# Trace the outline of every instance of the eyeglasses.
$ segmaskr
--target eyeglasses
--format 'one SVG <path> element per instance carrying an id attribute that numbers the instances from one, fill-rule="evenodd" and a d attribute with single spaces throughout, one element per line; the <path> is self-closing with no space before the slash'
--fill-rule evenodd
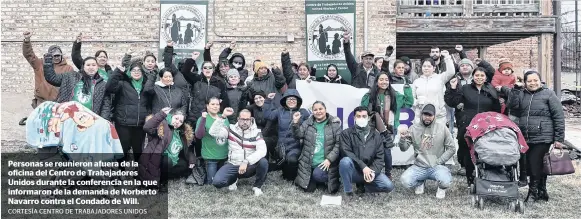
<path id="1" fill-rule="evenodd" d="M 239 118 L 238 121 L 242 121 L 247 122 L 251 121 L 251 118 Z"/>
<path id="2" fill-rule="evenodd" d="M 129 72 L 133 73 L 139 73 L 142 71 L 139 69 L 134 69 Z"/>
<path id="3" fill-rule="evenodd" d="M 212 70 L 213 68 L 214 67 L 208 66 L 204 66 L 203 69 Z"/>

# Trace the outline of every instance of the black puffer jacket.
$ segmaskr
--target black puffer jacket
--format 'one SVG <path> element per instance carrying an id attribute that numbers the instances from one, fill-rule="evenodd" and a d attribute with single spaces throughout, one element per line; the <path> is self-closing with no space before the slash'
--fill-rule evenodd
<path id="1" fill-rule="evenodd" d="M 262 77 L 258 77 L 257 72 L 252 81 L 248 82 L 248 86 L 251 93 L 262 91 L 266 94 L 273 93 L 277 94 L 274 99 L 275 104 L 277 107 L 280 106 L 279 102 L 282 97 L 281 89 L 285 86 L 286 80 L 281 70 L 276 68 L 272 70 L 268 70 L 268 73 Z M 249 100 L 253 101 L 253 97 L 249 97 Z"/>
<path id="2" fill-rule="evenodd" d="M 277 124 L 277 120 L 267 120 L 264 116 L 263 107 L 260 107 L 254 104 L 250 105 L 245 108 L 251 111 L 252 116 L 255 120 L 257 127 L 260 129 L 264 139 L 269 149 L 274 147 L 278 141 Z"/>
<path id="3" fill-rule="evenodd" d="M 463 110 L 461 110 L 461 118 L 457 122 L 459 130 L 463 130 L 469 125 L 471 121 L 478 113 L 491 111 L 500 113 L 501 107 L 498 97 L 498 93 L 489 83 L 485 83 L 480 91 L 477 89 L 474 83 L 462 86 L 456 89 L 447 88 L 444 99 L 447 105 L 451 107 L 456 108 L 461 102 L 463 105 Z"/>
<path id="4" fill-rule="evenodd" d="M 169 46 L 164 47 L 163 59 L 165 67 L 170 68 L 171 68 L 175 75 L 173 76 L 174 80 L 174 86 L 181 89 L 185 92 L 189 90 L 191 85 L 187 83 L 181 70 L 176 67 L 176 63 L 174 63 L 173 56 L 174 52 L 174 48 Z M 187 98 L 189 98 L 189 94 L 185 93 Z M 188 71 L 193 67 L 189 67 L 191 68 L 187 69 Z M 159 112 L 157 111 L 152 111 L 155 112 Z"/>
<path id="5" fill-rule="evenodd" d="M 227 85 L 226 92 L 229 102 L 229 106 L 234 110 L 234 114 L 228 117 L 230 124 L 235 124 L 237 120 L 239 111 L 245 108 L 246 108 L 248 101 L 248 97 L 250 96 L 248 92 L 249 91 L 248 87 L 239 87 L 241 86 L 234 87 L 230 85 Z"/>
<path id="6" fill-rule="evenodd" d="M 552 90 L 546 88 L 542 88 L 532 92 L 525 89 L 515 88 L 510 91 L 508 107 L 513 115 L 518 117 L 516 122 L 523 133 L 528 144 L 552 143 L 557 142 L 564 142 L 565 128 L 564 115 L 562 106 L 558 98 Z"/>
<path id="7" fill-rule="evenodd" d="M 182 72 L 186 80 L 191 85 L 192 89 L 192 98 L 190 106 L 190 110 L 188 113 L 188 118 L 187 120 L 193 124 L 196 124 L 197 120 L 205 109 L 206 101 L 212 97 L 216 97 L 222 100 L 220 112 L 225 108 L 229 106 L 229 101 L 228 96 L 226 92 L 226 86 L 224 81 L 220 79 L 213 75 L 209 80 L 196 72 L 191 72 L 183 70 Z M 196 65 L 195 60 L 190 58 L 185 61 L 183 69 L 190 69 Z"/>
<path id="8" fill-rule="evenodd" d="M 52 61 L 52 57 L 46 57 L 43 67 L 44 76 L 47 82 L 52 85 L 59 88 L 59 92 L 57 96 L 56 102 L 61 103 L 72 101 L 77 83 L 81 81 L 83 76 L 81 72 L 73 72 L 58 74 L 55 73 Z M 92 111 L 107 120 L 110 120 L 111 116 L 111 96 L 106 94 L 106 82 L 96 74 L 94 81 Z"/>
<path id="9" fill-rule="evenodd" d="M 149 97 L 143 90 L 138 94 L 131 81 L 132 79 L 125 73 L 117 69 L 116 69 L 107 83 L 107 92 L 115 95 L 114 116 L 116 124 L 127 126 L 134 126 L 139 127 L 144 125 L 146 116 L 150 114 L 148 107 Z M 144 87 L 147 81 L 147 77 L 143 76 L 142 86 Z"/>
<path id="10" fill-rule="evenodd" d="M 312 166 L 313 158 L 316 146 L 317 136 L 317 129 L 315 126 L 315 118 L 311 116 L 301 124 L 293 123 L 292 128 L 295 137 L 302 140 L 303 147 L 302 152 L 299 158 L 299 165 L 297 178 L 295 179 L 295 183 L 303 189 L 307 189 L 312 175 Z M 325 159 L 329 160 L 331 163 L 328 173 L 328 193 L 334 193 L 340 188 L 338 166 L 340 158 L 340 133 L 342 129 L 340 119 L 327 114 L 327 124 L 325 125 L 324 138 L 324 153 Z"/>
<path id="11" fill-rule="evenodd" d="M 184 112 L 187 112 L 188 102 L 188 94 L 184 92 L 185 90 L 181 89 L 174 85 L 167 86 L 161 83 L 161 81 L 155 82 L 155 80 L 147 80 L 143 89 L 143 92 L 148 95 L 151 100 L 151 112 L 158 112 L 162 109 L 166 107 L 170 107 L 174 109 L 179 109 Z"/>
<path id="12" fill-rule="evenodd" d="M 240 57 L 242 60 L 242 66 L 238 68 L 236 68 L 238 71 L 240 75 L 240 85 L 244 84 L 244 82 L 249 75 L 249 74 L 248 70 L 244 69 L 246 66 L 246 60 L 244 56 L 240 53 L 235 53 L 228 59 L 228 57 L 232 51 L 232 49 L 228 47 L 227 47 L 220 53 L 219 58 L 219 62 L 222 62 L 224 60 L 228 60 L 229 65 L 231 69 L 235 68 L 233 64 L 233 59 L 236 57 Z M 205 49 L 204 54 L 204 61 L 212 61 L 211 58 L 211 50 L 209 49 Z M 226 78 L 220 74 L 220 69 L 217 67 L 215 70 L 214 75 L 217 76 L 226 81 Z M 215 65 L 219 67 L 219 63 Z"/>

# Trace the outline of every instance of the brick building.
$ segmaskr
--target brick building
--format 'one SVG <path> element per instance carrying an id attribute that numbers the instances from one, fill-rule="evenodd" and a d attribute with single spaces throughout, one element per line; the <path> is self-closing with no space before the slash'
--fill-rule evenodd
<path id="1" fill-rule="evenodd" d="M 118 65 L 124 53 L 130 50 L 142 53 L 146 50 L 155 50 L 158 42 L 159 1 L 153 0 L 55 0 L 50 2 L 42 0 L 21 1 L 17 0 L 3 0 L 2 5 L 2 94 L 24 93 L 32 95 L 33 83 L 33 71 L 22 55 L 22 32 L 29 30 L 33 32 L 32 41 L 36 53 L 40 58 L 50 45 L 56 44 L 61 46 L 65 55 L 70 56 L 71 47 L 76 35 L 81 31 L 85 37 L 82 51 L 84 56 L 92 55 L 98 48 L 109 51 L 110 63 Z M 269 63 L 280 63 L 280 53 L 285 47 L 289 50 L 295 61 L 305 60 L 305 23 L 304 0 L 211 0 L 208 5 L 208 39 L 216 42 L 211 53 L 215 56 L 234 39 L 238 41 L 237 51 L 242 52 L 250 61 L 259 55 Z M 382 55 L 387 45 L 396 45 L 396 25 L 397 7 L 396 0 L 368 0 L 368 50 Z M 495 65 L 500 57 L 510 57 L 519 73 L 523 69 L 537 67 L 538 36 L 492 46 L 487 49 L 485 58 Z M 357 0 L 356 29 L 357 38 L 356 51 L 364 51 L 364 0 Z M 285 40 L 289 34 L 294 35 L 295 41 L 290 43 Z M 477 50 L 469 52 L 469 57 L 473 59 L 477 57 Z M 266 35 L 273 37 L 259 37 Z"/>

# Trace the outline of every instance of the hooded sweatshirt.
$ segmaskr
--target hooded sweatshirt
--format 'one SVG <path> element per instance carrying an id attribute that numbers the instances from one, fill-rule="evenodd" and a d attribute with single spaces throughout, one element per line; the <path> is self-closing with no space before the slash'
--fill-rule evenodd
<path id="1" fill-rule="evenodd" d="M 262 136 L 261 130 L 257 127 L 255 122 L 253 121 L 251 126 L 246 130 L 242 130 L 238 124 L 238 123 L 227 126 L 223 118 L 218 118 L 212 125 L 209 131 L 209 135 L 219 138 L 228 139 L 228 162 L 236 166 L 240 165 L 247 160 L 249 165 L 253 165 L 266 156 L 267 152 L 266 144 Z"/>
<path id="2" fill-rule="evenodd" d="M 408 137 L 402 138 L 399 143 L 400 150 L 405 151 L 410 147 L 410 143 L 414 147 L 415 161 L 414 165 L 427 168 L 434 167 L 438 165 L 442 165 L 450 159 L 455 154 L 455 146 L 454 139 L 445 124 L 438 123 L 434 120 L 428 127 L 421 121 L 413 124 L 408 131 Z"/>
<path id="3" fill-rule="evenodd" d="M 493 87 L 501 86 L 505 86 L 511 88 L 513 88 L 515 83 L 516 83 L 516 78 L 514 74 L 506 75 L 501 72 L 497 70 L 494 75 L 491 83 Z"/>
<path id="4" fill-rule="evenodd" d="M 24 41 L 22 47 L 23 55 L 28 62 L 34 70 L 34 96 L 37 101 L 33 103 L 33 108 L 45 101 L 53 101 L 57 99 L 58 89 L 50 84 L 45 80 L 43 69 L 43 59 L 36 56 L 33 49 L 30 41 Z M 54 70 L 56 74 L 60 74 L 74 71 L 73 67 L 67 64 L 66 60 L 64 58 L 60 63 L 53 65 Z"/>
<path id="5" fill-rule="evenodd" d="M 266 99 L 264 106 L 264 118 L 268 120 L 278 120 L 278 144 L 284 144 L 287 152 L 293 149 L 301 149 L 300 141 L 295 138 L 292 132 L 292 126 L 293 114 L 297 111 L 301 113 L 301 118 L 299 122 L 301 123 L 308 118 L 309 114 L 305 109 L 300 108 L 302 104 L 302 99 L 300 96 L 298 91 L 294 89 L 288 89 L 284 94 L 280 101 L 281 107 L 276 107 L 272 99 Z M 297 98 L 297 107 L 290 109 L 286 104 L 286 99 L 289 97 L 293 97 Z"/>
<path id="6" fill-rule="evenodd" d="M 414 95 L 414 99 L 413 108 L 416 115 L 415 117 L 414 124 L 419 122 L 419 116 L 422 108 L 427 104 L 433 104 L 436 108 L 436 116 L 437 122 L 445 124 L 446 120 L 446 112 L 444 97 L 446 84 L 455 74 L 455 69 L 451 58 L 448 57 L 444 60 L 447 66 L 445 71 L 441 74 L 437 74 L 436 72 L 429 76 L 422 75 L 422 76 L 414 81 L 412 88 Z"/>

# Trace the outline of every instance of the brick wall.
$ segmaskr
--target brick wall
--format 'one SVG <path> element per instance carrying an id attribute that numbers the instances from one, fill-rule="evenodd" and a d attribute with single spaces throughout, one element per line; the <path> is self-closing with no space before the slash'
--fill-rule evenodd
<path id="1" fill-rule="evenodd" d="M 158 38 L 159 4 L 158 0 L 56 0 L 49 2 L 42 0 L 3 0 L 2 5 L 2 57 L 1 64 L 2 92 L 6 94 L 17 93 L 32 94 L 33 82 L 33 71 L 23 57 L 21 48 L 22 32 L 29 30 L 33 32 L 32 41 L 36 54 L 40 57 L 50 45 L 56 44 L 61 46 L 69 62 L 72 42 L 80 31 L 85 37 L 82 51 L 84 56 L 89 56 L 99 49 L 104 49 L 109 52 L 110 64 L 118 65 L 124 53 L 130 50 L 142 52 L 156 49 Z M 304 0 L 215 0 L 208 4 L 208 39 L 216 41 L 212 50 L 213 57 L 217 57 L 221 50 L 227 46 L 231 40 L 239 40 L 237 51 L 243 53 L 249 62 L 260 56 L 269 63 L 280 64 L 280 53 L 285 47 L 289 50 L 295 62 L 305 61 L 305 25 Z M 386 45 L 395 45 L 395 24 L 396 0 L 368 0 L 369 23 L 368 50 L 383 55 Z M 510 57 L 515 63 L 517 70 L 527 68 L 532 61 L 532 67 L 537 67 L 537 38 L 531 38 L 523 40 L 494 46 L 488 49 L 487 58 L 496 66 L 499 57 Z M 356 47 L 358 54 L 364 50 L 364 0 L 357 0 L 356 29 L 357 38 Z M 287 34 L 293 34 L 296 38 L 294 43 L 284 42 Z M 242 37 L 251 35 L 273 35 L 281 37 Z M 256 42 L 256 41 L 277 39 L 281 42 Z M 533 54 L 531 59 L 530 53 L 531 49 Z"/>

